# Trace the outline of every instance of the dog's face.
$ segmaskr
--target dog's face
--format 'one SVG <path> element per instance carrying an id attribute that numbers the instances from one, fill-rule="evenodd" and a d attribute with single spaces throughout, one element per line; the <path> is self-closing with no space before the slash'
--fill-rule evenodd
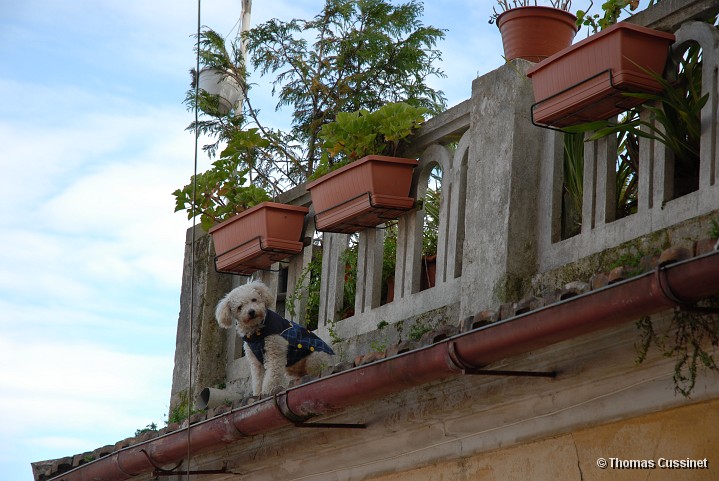
<path id="1" fill-rule="evenodd" d="M 267 311 L 273 300 L 272 296 L 268 288 L 262 282 L 256 281 L 231 290 L 218 304 L 216 311 L 216 318 L 221 327 L 230 328 L 236 322 L 238 333 L 243 336 L 260 328 L 265 318 Z"/>

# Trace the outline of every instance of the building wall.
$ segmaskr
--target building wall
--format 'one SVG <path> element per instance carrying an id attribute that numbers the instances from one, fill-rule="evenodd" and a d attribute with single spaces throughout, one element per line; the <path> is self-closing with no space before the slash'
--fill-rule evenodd
<path id="1" fill-rule="evenodd" d="M 719 478 L 719 399 L 707 402 L 606 424 L 551 438 L 409 471 L 375 478 L 376 481 L 550 481 L 562 480 L 603 481 L 632 481 L 643 479 L 654 481 L 705 481 Z M 689 469 L 670 469 L 658 467 L 660 459 L 706 461 L 707 468 Z M 622 468 L 611 466 L 626 466 L 628 462 L 635 465 L 643 463 L 655 463 L 655 468 L 640 469 Z M 610 465 L 603 469 L 597 465 L 604 460 Z"/>

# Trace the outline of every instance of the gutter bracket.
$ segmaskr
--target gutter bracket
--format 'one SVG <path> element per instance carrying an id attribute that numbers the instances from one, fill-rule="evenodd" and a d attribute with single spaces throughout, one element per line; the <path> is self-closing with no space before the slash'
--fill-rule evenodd
<path id="1" fill-rule="evenodd" d="M 191 470 L 187 471 L 181 470 L 177 471 L 165 470 L 159 470 L 157 469 L 153 471 L 153 476 L 157 477 L 164 476 L 181 476 L 189 474 L 190 475 L 222 475 L 230 473 L 227 470 L 226 465 L 225 464 L 222 469 L 216 470 Z"/>
<path id="2" fill-rule="evenodd" d="M 674 292 L 669 283 L 666 274 L 666 266 L 671 262 L 665 262 L 665 263 L 657 265 L 655 272 L 655 276 L 657 283 L 660 288 L 662 293 L 666 299 L 676 304 L 678 309 L 682 311 L 704 314 L 719 314 L 719 308 L 711 307 L 702 307 L 693 302 L 688 301 L 682 298 Z M 716 245 L 719 246 L 719 240 Z"/>
<path id="3" fill-rule="evenodd" d="M 512 370 L 490 370 L 480 369 L 468 363 L 461 357 L 457 351 L 455 342 L 451 340 L 448 344 L 448 361 L 455 367 L 459 368 L 462 374 L 467 375 L 511 376 L 516 377 L 535 377 L 556 378 L 558 372 L 554 371 L 534 371 Z"/>
<path id="4" fill-rule="evenodd" d="M 326 423 L 318 422 L 314 423 L 298 422 L 299 423 L 294 423 L 295 427 L 306 428 L 327 428 L 350 429 L 366 429 L 367 425 L 363 423 L 358 423 L 354 424 L 350 423 Z"/>
<path id="5" fill-rule="evenodd" d="M 302 416 L 298 415 L 291 410 L 288 404 L 288 398 L 286 390 L 282 395 L 274 394 L 273 399 L 279 413 L 289 421 L 296 427 L 305 428 L 323 428 L 346 429 L 365 429 L 367 426 L 363 423 L 352 424 L 346 423 L 327 423 L 319 422 L 311 423 L 305 422 L 312 417 L 311 415 L 307 416 Z"/>
<path id="6" fill-rule="evenodd" d="M 181 460 L 175 467 L 168 470 L 162 468 L 155 463 L 145 449 L 139 451 L 144 454 L 148 461 L 153 467 L 153 476 L 157 477 L 164 476 L 180 476 L 188 474 L 191 475 L 211 475 L 228 474 L 227 465 L 225 462 L 220 470 L 178 470 L 183 461 Z"/>

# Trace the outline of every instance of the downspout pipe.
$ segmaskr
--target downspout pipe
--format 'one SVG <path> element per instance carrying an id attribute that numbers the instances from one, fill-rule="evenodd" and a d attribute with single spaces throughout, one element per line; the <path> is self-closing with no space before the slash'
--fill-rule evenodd
<path id="1" fill-rule="evenodd" d="M 656 271 L 624 281 L 509 319 L 449 338 L 433 345 L 329 376 L 287 390 L 275 396 L 193 425 L 186 428 L 122 450 L 77 468 L 53 479 L 57 481 L 120 481 L 180 462 L 187 457 L 189 439 L 192 455 L 238 441 L 242 438 L 272 431 L 319 415 L 326 414 L 414 387 L 460 374 L 468 367 L 480 368 L 497 361 L 585 334 L 614 326 L 684 304 L 690 304 L 709 296 L 719 294 L 719 251 L 670 265 L 658 267 Z"/>
<path id="2" fill-rule="evenodd" d="M 210 387 L 206 387 L 199 394 L 196 401 L 196 406 L 201 410 L 214 408 L 226 404 L 241 400 L 243 396 L 237 392 L 224 389 L 219 389 Z"/>

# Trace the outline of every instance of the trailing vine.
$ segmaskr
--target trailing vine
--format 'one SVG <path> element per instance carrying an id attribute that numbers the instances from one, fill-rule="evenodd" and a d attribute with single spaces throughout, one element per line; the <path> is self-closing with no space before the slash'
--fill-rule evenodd
<path id="1" fill-rule="evenodd" d="M 637 362 L 641 363 L 646 359 L 648 352 L 652 345 L 657 347 L 663 356 L 675 359 L 673 378 L 675 392 L 681 393 L 684 397 L 689 397 L 695 386 L 699 369 L 719 372 L 719 367 L 713 355 L 719 344 L 719 297 L 711 297 L 698 304 L 698 309 L 692 311 L 676 308 L 671 322 L 663 333 L 656 332 L 654 324 L 648 316 L 639 319 L 636 324 L 640 332 L 640 342 L 636 345 L 637 351 Z M 711 345 L 711 349 L 707 349 L 707 345 Z"/>

